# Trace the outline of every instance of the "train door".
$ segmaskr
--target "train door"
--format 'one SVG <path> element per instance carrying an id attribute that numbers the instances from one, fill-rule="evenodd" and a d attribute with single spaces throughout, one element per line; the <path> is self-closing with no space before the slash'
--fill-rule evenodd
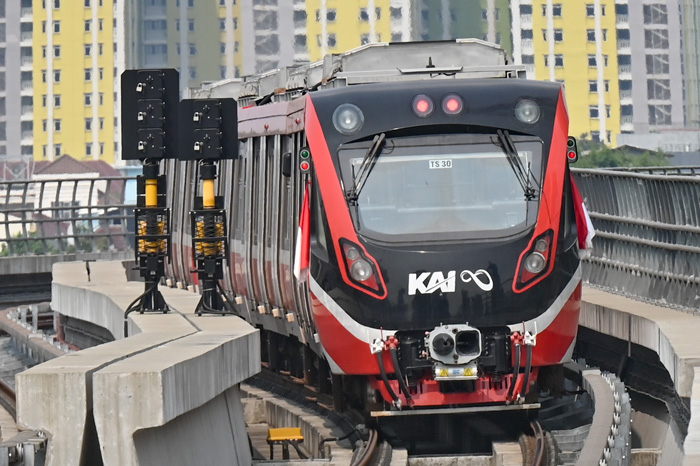
<path id="1" fill-rule="evenodd" d="M 281 176 L 280 135 L 267 137 L 267 148 L 268 170 L 266 183 L 267 191 L 267 199 L 266 203 L 267 215 L 265 238 L 266 285 L 271 306 L 284 308 L 278 278 L 279 252 L 277 246 L 278 242 L 280 218 L 280 184 L 278 180 Z"/>
<path id="2" fill-rule="evenodd" d="M 266 201 L 264 188 L 266 172 L 265 142 L 264 138 L 254 138 L 253 144 L 252 169 L 252 174 L 253 182 L 251 187 L 252 195 L 250 210 L 251 210 L 251 233 L 250 254 L 249 258 L 253 297 L 254 300 L 258 306 L 264 305 L 265 301 L 266 293 L 264 286 L 264 267 L 263 256 L 265 212 L 264 207 Z"/>
<path id="3" fill-rule="evenodd" d="M 294 299 L 293 280 L 293 248 L 292 239 L 296 230 L 296 226 L 293 221 L 294 211 L 293 203 L 295 198 L 292 194 L 293 181 L 291 177 L 281 176 L 281 173 L 279 177 L 280 191 L 280 201 L 279 214 L 280 220 L 277 240 L 278 262 L 277 275 L 280 281 L 279 286 L 281 291 L 282 303 L 282 307 L 289 310 L 297 310 Z M 281 138 L 281 154 L 292 153 L 295 151 L 294 144 L 295 139 L 294 135 L 286 135 Z"/>
<path id="4" fill-rule="evenodd" d="M 250 224 L 250 193 L 251 177 L 250 172 L 251 162 L 252 137 L 245 141 L 241 141 L 239 147 L 239 158 L 233 162 L 235 183 L 231 208 L 232 228 L 231 257 L 229 261 L 233 270 L 233 287 L 236 293 L 251 298 L 249 283 L 249 273 L 247 265 Z"/>

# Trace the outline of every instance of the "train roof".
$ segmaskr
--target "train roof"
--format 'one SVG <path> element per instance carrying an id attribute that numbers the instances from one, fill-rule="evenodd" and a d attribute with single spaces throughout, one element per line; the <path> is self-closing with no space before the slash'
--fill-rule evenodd
<path id="1" fill-rule="evenodd" d="M 341 54 L 328 54 L 321 61 L 282 68 L 257 75 L 203 84 L 200 88 L 192 90 L 192 98 L 214 98 L 231 97 L 236 98 L 241 106 L 271 102 L 289 101 L 307 92 L 320 89 L 381 82 L 402 82 L 426 79 L 509 78 L 520 78 L 525 76 L 525 67 L 514 64 L 500 46 L 476 39 L 457 39 L 449 41 L 386 43 L 368 44 Z"/>

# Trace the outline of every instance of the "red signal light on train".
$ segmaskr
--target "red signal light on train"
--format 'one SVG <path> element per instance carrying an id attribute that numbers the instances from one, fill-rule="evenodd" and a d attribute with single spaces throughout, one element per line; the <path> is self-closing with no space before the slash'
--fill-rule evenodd
<path id="1" fill-rule="evenodd" d="M 448 94 L 443 98 L 442 102 L 442 106 L 443 112 L 449 115 L 456 115 L 462 112 L 464 106 L 462 98 L 456 94 Z"/>
<path id="2" fill-rule="evenodd" d="M 310 169 L 310 163 L 307 161 L 305 160 L 300 163 L 300 170 L 303 172 L 308 172 Z"/>
<path id="3" fill-rule="evenodd" d="M 422 118 L 430 116 L 434 110 L 434 104 L 432 99 L 428 95 L 420 94 L 415 96 L 412 102 L 412 109 L 415 115 Z"/>

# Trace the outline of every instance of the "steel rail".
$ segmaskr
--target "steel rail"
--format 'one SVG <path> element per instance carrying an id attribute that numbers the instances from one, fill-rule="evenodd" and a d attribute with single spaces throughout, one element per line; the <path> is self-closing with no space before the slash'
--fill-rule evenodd
<path id="1" fill-rule="evenodd" d="M 0 404 L 12 417 L 16 422 L 16 393 L 14 389 L 4 381 L 0 380 Z"/>

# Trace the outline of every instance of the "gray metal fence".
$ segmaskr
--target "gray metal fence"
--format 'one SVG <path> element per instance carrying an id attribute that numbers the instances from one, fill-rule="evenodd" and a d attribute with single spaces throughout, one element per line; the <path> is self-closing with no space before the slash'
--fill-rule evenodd
<path id="1" fill-rule="evenodd" d="M 684 308 L 700 314 L 700 183 L 699 170 L 684 166 L 678 170 L 650 169 L 604 170 L 576 169 L 572 172 L 584 198 L 596 231 L 592 253 L 585 258 L 584 280 L 593 285 L 660 304 Z"/>
<path id="2" fill-rule="evenodd" d="M 136 178 L 118 177 L 77 178 L 0 182 L 0 256 L 43 255 L 133 249 L 133 205 L 124 204 L 126 186 Z"/>

